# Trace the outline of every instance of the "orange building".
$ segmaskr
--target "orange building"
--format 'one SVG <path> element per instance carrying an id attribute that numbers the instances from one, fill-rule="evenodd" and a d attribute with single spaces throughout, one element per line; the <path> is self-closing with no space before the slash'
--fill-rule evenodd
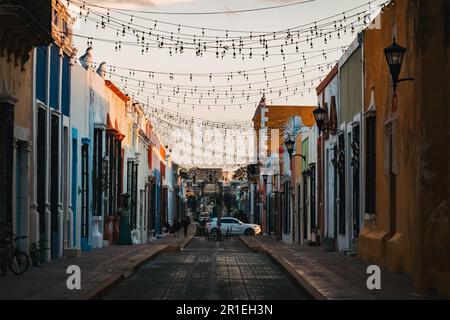
<path id="1" fill-rule="evenodd" d="M 365 30 L 364 64 L 365 68 L 365 103 L 364 132 L 365 146 L 362 152 L 365 166 L 364 197 L 365 220 L 363 229 L 358 240 L 358 254 L 363 260 L 387 267 L 390 271 L 403 272 L 412 275 L 416 291 L 424 294 L 430 289 L 436 290 L 438 294 L 450 295 L 450 150 L 449 143 L 450 113 L 449 109 L 450 93 L 450 33 L 449 26 L 450 7 L 447 0 L 424 1 L 418 0 L 397 0 L 381 13 L 381 28 Z M 405 81 L 398 84 L 397 95 L 395 99 L 390 74 L 383 50 L 393 42 L 393 37 L 406 51 L 400 78 L 414 78 L 414 81 Z"/>
<path id="2" fill-rule="evenodd" d="M 257 189 L 261 195 L 259 205 L 258 203 L 260 216 L 257 220 L 261 222 L 263 233 L 275 235 L 278 239 L 282 240 L 283 215 L 281 211 L 285 210 L 279 197 L 279 193 L 282 177 L 280 174 L 280 162 L 279 160 L 280 148 L 284 143 L 284 131 L 285 125 L 292 117 L 300 117 L 304 125 L 309 127 L 315 124 L 313 113 L 315 106 L 301 106 L 265 105 L 265 99 L 263 98 L 255 111 L 253 119 L 254 127 L 256 131 L 257 143 L 256 151 L 258 155 L 258 160 L 261 166 L 259 183 Z M 295 229 L 294 224 L 290 227 Z M 292 215 L 291 211 L 288 215 Z"/>

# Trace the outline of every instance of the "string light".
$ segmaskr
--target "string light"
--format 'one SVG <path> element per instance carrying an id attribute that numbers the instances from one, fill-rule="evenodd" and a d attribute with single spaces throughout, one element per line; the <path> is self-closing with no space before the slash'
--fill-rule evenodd
<path id="1" fill-rule="evenodd" d="M 175 47 L 177 52 L 182 52 L 186 49 L 195 50 L 197 56 L 202 56 L 204 52 L 214 52 L 215 55 L 222 58 L 227 55 L 232 55 L 235 59 L 238 54 L 245 58 L 244 49 L 252 50 L 252 58 L 255 54 L 264 57 L 271 55 L 280 55 L 283 57 L 290 54 L 295 54 L 297 52 L 285 52 L 285 46 L 294 45 L 294 33 L 297 37 L 295 44 L 297 49 L 299 43 L 305 42 L 313 47 L 313 40 L 323 37 L 331 37 L 331 35 L 337 33 L 340 38 L 340 31 L 352 28 L 354 30 L 357 22 L 359 21 L 361 26 L 361 15 L 368 16 L 367 10 L 361 11 L 354 14 L 348 14 L 365 6 L 361 5 L 338 15 L 334 15 L 308 24 L 270 33 L 273 37 L 269 37 L 269 33 L 265 33 L 259 34 L 259 40 L 253 40 L 253 31 L 248 31 L 246 37 L 242 35 L 231 37 L 228 30 L 225 30 L 225 37 L 217 35 L 210 35 L 206 32 L 207 28 L 203 27 L 194 27 L 201 30 L 201 34 L 186 34 L 181 32 L 175 37 L 173 36 L 174 30 L 155 30 L 156 24 L 152 27 L 138 24 L 132 20 L 127 21 L 109 16 L 109 22 L 107 26 L 116 29 L 122 29 L 122 36 L 128 35 L 132 36 L 141 35 L 136 42 L 127 41 L 126 45 L 136 45 L 141 47 L 144 45 L 149 48 L 168 48 L 170 53 Z M 85 16 L 95 22 L 104 21 L 104 13 L 96 11 L 89 7 L 90 16 L 86 11 Z M 280 53 L 269 53 L 269 50 L 275 48 L 282 48 Z M 385 1 L 374 9 L 370 8 L 371 12 L 383 7 L 387 2 Z M 170 34 L 170 39 L 167 45 L 163 44 L 165 39 Z M 340 17 L 340 24 L 336 25 L 336 17 Z M 265 53 L 259 53 L 253 52 L 255 50 L 263 50 Z M 176 24 L 177 28 L 181 31 L 181 24 Z M 112 41 L 109 39 L 101 39 L 101 41 Z M 270 42 L 279 42 L 270 46 Z M 80 5 L 80 2 L 72 1 L 74 3 Z M 312 35 L 305 35 L 311 31 Z M 146 35 L 148 38 L 147 42 L 145 39 Z M 83 10 L 81 10 L 81 15 L 83 15 Z M 169 26 L 174 24 L 167 23 Z M 280 43 L 284 41 L 284 45 Z"/>

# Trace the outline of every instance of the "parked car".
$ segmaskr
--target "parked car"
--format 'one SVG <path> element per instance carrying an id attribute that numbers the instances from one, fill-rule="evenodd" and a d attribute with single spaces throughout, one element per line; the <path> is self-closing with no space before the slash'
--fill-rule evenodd
<path id="1" fill-rule="evenodd" d="M 235 218 L 229 217 L 221 218 L 221 224 L 220 228 L 222 232 L 226 232 L 227 228 L 232 228 L 231 235 L 256 235 L 261 233 L 261 226 L 256 224 L 251 224 L 245 223 Z M 218 218 L 213 218 L 210 222 L 206 224 L 206 227 L 209 232 L 213 233 L 217 232 L 218 228 Z"/>

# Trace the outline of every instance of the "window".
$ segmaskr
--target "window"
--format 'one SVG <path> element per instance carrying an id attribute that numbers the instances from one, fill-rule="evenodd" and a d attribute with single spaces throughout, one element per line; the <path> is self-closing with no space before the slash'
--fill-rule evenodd
<path id="1" fill-rule="evenodd" d="M 109 179 L 108 177 L 109 186 L 108 184 L 109 192 L 108 197 L 109 201 L 108 210 L 108 214 L 113 215 L 116 211 L 116 205 L 115 180 L 116 173 L 115 164 L 115 160 L 116 162 L 114 150 L 115 149 L 114 138 L 112 134 L 107 134 L 107 144 L 109 160 Z"/>
<path id="2" fill-rule="evenodd" d="M 309 172 L 310 176 L 310 217 L 311 215 L 310 226 L 311 230 L 316 229 L 316 194 L 315 190 L 316 182 L 316 168 L 315 164 L 310 164 Z"/>
<path id="3" fill-rule="evenodd" d="M 108 186 L 109 190 L 108 191 L 109 197 L 108 214 L 112 214 L 116 213 L 118 208 L 121 204 L 120 203 L 120 197 L 122 185 L 122 153 L 121 142 L 116 139 L 114 132 L 107 132 L 107 153 L 109 157 L 109 168 Z"/>
<path id="4" fill-rule="evenodd" d="M 345 138 L 344 134 L 340 134 L 338 140 L 338 167 L 339 189 L 339 234 L 345 235 L 345 226 L 346 220 L 345 213 Z"/>
<path id="5" fill-rule="evenodd" d="M 89 144 L 82 144 L 82 170 L 81 175 L 82 173 L 81 198 L 81 236 L 86 237 L 88 236 L 89 200 L 89 159 L 88 155 L 89 151 Z"/>
<path id="6" fill-rule="evenodd" d="M 62 101 L 62 113 L 67 116 L 71 115 L 70 114 L 70 74 L 71 70 L 70 69 L 70 58 L 66 55 L 63 56 L 62 77 L 62 93 L 61 97 Z"/>
<path id="7" fill-rule="evenodd" d="M 365 214 L 376 214 L 376 120 L 375 116 L 370 116 L 366 118 L 366 157 L 365 180 Z"/>
<path id="8" fill-rule="evenodd" d="M 360 231 L 360 177 L 360 152 L 359 154 L 360 146 L 360 125 L 354 125 L 352 132 L 353 140 L 351 145 L 352 153 L 352 160 L 351 160 L 353 179 L 353 198 L 353 236 L 355 240 L 358 236 Z"/>
<path id="9" fill-rule="evenodd" d="M 40 240 L 48 240 L 46 229 L 45 209 L 46 201 L 46 185 L 47 167 L 46 163 L 47 155 L 47 111 L 41 108 L 38 108 L 38 112 L 37 151 L 37 198 L 39 217 L 39 224 Z M 41 251 L 42 257 L 44 257 L 45 252 Z"/>
<path id="10" fill-rule="evenodd" d="M 53 24 L 54 26 L 59 27 L 59 15 L 57 10 L 55 9 L 53 9 Z"/>
<path id="11" fill-rule="evenodd" d="M 50 208 L 51 212 L 51 257 L 55 258 L 59 256 L 59 212 L 59 184 L 59 165 L 60 161 L 59 148 L 60 141 L 59 120 L 60 120 L 58 115 L 52 115 L 51 118 L 51 155 L 50 162 L 51 160 L 50 177 L 50 198 L 51 204 Z"/>
<path id="12" fill-rule="evenodd" d="M 284 203 L 284 233 L 286 234 L 290 234 L 290 222 L 291 218 L 290 215 L 290 189 L 290 182 L 285 182 L 285 193 L 283 201 Z"/>
<path id="13" fill-rule="evenodd" d="M 302 201 L 303 215 L 303 238 L 306 240 L 308 237 L 308 199 L 308 174 L 306 170 L 302 172 L 303 180 L 303 197 Z"/>
<path id="14" fill-rule="evenodd" d="M 94 192 L 93 205 L 93 214 L 99 216 L 103 216 L 102 196 L 105 185 L 104 183 L 106 179 L 105 180 L 103 169 L 103 131 L 100 129 L 94 129 L 94 156 L 93 179 L 93 188 Z"/>
<path id="15" fill-rule="evenodd" d="M 51 48 L 50 74 L 50 107 L 55 109 L 59 109 L 59 95 L 60 87 L 59 89 L 60 64 L 59 49 L 56 45 L 52 45 Z"/>
<path id="16" fill-rule="evenodd" d="M 36 72 L 36 98 L 42 102 L 46 104 L 47 94 L 47 67 L 48 63 L 47 58 L 47 47 L 43 46 L 36 49 L 37 53 Z"/>
<path id="17" fill-rule="evenodd" d="M 136 229 L 137 225 L 137 176 L 138 164 L 132 161 L 128 161 L 127 166 L 127 192 L 130 197 L 130 207 L 131 221 L 131 225 L 132 229 Z"/>

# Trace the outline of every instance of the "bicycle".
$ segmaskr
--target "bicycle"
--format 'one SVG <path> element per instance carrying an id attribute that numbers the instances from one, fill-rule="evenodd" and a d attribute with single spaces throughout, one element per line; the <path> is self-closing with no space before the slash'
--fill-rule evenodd
<path id="1" fill-rule="evenodd" d="M 0 243 L 0 264 L 2 273 L 6 275 L 7 267 L 15 275 L 21 275 L 27 271 L 29 267 L 30 263 L 30 259 L 26 253 L 17 248 L 15 244 L 17 240 L 24 239 L 27 237 L 25 236 L 17 236 L 13 233 L 9 233 Z"/>

